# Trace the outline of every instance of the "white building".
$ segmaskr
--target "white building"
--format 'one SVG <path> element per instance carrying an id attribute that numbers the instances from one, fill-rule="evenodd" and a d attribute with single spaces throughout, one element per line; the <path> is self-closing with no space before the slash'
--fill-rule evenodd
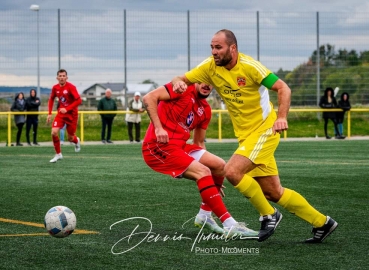
<path id="1" fill-rule="evenodd" d="M 121 102 L 124 108 L 125 100 L 125 83 L 96 83 L 86 89 L 82 93 L 82 97 L 85 102 L 86 100 L 89 106 L 96 106 L 97 101 L 101 99 L 105 94 L 105 90 L 109 88 L 112 90 L 112 96 Z M 128 101 L 133 98 L 133 96 L 136 91 L 140 92 L 142 96 L 151 91 L 155 89 L 155 85 L 151 83 L 152 84 L 127 84 L 127 95 Z"/>

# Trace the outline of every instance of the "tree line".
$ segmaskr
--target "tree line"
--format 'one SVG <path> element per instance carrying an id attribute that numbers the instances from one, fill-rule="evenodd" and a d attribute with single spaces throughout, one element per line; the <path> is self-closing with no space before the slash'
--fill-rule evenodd
<path id="1" fill-rule="evenodd" d="M 326 87 L 340 87 L 340 93 L 345 92 L 349 92 L 351 102 L 363 104 L 369 103 L 369 82 L 367 78 L 369 78 L 369 51 L 358 52 L 354 50 L 341 49 L 335 50 L 335 46 L 330 44 L 326 44 L 319 47 L 319 60 L 317 50 L 314 50 L 306 62 L 301 64 L 291 71 L 280 69 L 275 74 L 288 83 L 293 92 L 292 105 L 316 105 L 317 81 L 317 63 L 320 62 L 320 90 L 322 95 Z"/>

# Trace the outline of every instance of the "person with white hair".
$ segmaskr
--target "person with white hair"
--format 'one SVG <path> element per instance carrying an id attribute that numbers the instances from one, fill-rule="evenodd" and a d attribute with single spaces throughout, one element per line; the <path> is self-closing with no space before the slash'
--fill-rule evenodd
<path id="1" fill-rule="evenodd" d="M 103 144 L 108 143 L 113 143 L 111 140 L 112 127 L 113 121 L 116 115 L 117 114 L 100 114 L 102 122 L 101 139 Z M 112 90 L 108 88 L 107 88 L 105 92 L 105 97 L 101 98 L 98 104 L 98 111 L 115 111 L 117 110 L 117 106 L 115 100 L 111 97 L 112 95 Z M 106 137 L 104 136 L 107 128 L 107 132 Z"/>
<path id="2" fill-rule="evenodd" d="M 128 106 L 128 110 L 129 110 L 126 115 L 126 120 L 128 127 L 128 132 L 130 143 L 137 142 L 135 143 L 139 143 L 141 142 L 140 135 L 141 130 L 140 126 L 141 122 L 141 113 L 145 111 L 145 107 L 141 99 L 141 93 L 139 92 L 135 92 L 134 94 L 134 98 L 129 102 Z M 133 126 L 135 126 L 135 137 L 133 137 Z"/>

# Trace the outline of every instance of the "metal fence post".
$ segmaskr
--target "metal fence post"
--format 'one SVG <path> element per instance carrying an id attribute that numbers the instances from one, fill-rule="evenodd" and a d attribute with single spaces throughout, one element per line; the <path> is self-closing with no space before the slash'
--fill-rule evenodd
<path id="1" fill-rule="evenodd" d="M 62 69 L 61 68 L 61 31 L 60 26 L 61 28 L 60 21 L 60 9 L 58 9 L 58 70 Z"/>
<path id="2" fill-rule="evenodd" d="M 190 57 L 191 59 L 190 50 L 190 12 L 188 9 L 187 14 L 187 35 L 188 51 L 188 70 L 192 69 L 191 68 L 191 64 Z"/>
<path id="3" fill-rule="evenodd" d="M 124 90 L 125 110 L 128 106 L 127 93 L 128 88 L 127 85 L 127 45 L 126 40 L 127 42 L 126 33 L 126 11 L 124 8 L 124 27 L 123 25 L 124 31 Z"/>
<path id="4" fill-rule="evenodd" d="M 260 32 L 259 23 L 259 11 L 257 11 L 257 60 L 260 61 L 260 35 L 259 30 Z"/>
<path id="5" fill-rule="evenodd" d="M 319 106 L 320 96 L 320 55 L 319 32 L 319 12 L 317 12 L 316 15 L 316 20 L 317 26 L 316 24 L 317 38 L 317 58 L 316 62 L 317 68 L 317 106 Z"/>

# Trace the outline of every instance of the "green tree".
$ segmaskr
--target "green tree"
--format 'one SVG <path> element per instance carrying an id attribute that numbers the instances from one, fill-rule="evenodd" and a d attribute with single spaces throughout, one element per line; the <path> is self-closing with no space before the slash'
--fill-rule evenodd
<path id="1" fill-rule="evenodd" d="M 158 84 L 150 79 L 147 79 L 143 81 L 142 84 L 153 84 L 155 89 L 156 88 L 158 87 Z"/>
<path id="2" fill-rule="evenodd" d="M 369 51 L 362 51 L 364 52 L 360 52 L 360 56 L 359 58 L 362 64 L 364 65 L 368 65 L 369 63 Z"/>
<path id="3" fill-rule="evenodd" d="M 321 45 L 319 49 L 320 65 L 323 66 L 330 66 L 334 65 L 335 51 L 334 45 L 328 44 L 324 44 L 326 45 Z M 310 58 L 310 59 L 313 65 L 316 65 L 317 61 L 317 50 L 315 50 Z"/>
<path id="4" fill-rule="evenodd" d="M 355 66 L 360 65 L 362 61 L 361 60 L 356 50 L 347 51 L 346 49 L 340 49 L 336 55 L 335 56 L 335 66 L 343 67 L 344 66 Z"/>

